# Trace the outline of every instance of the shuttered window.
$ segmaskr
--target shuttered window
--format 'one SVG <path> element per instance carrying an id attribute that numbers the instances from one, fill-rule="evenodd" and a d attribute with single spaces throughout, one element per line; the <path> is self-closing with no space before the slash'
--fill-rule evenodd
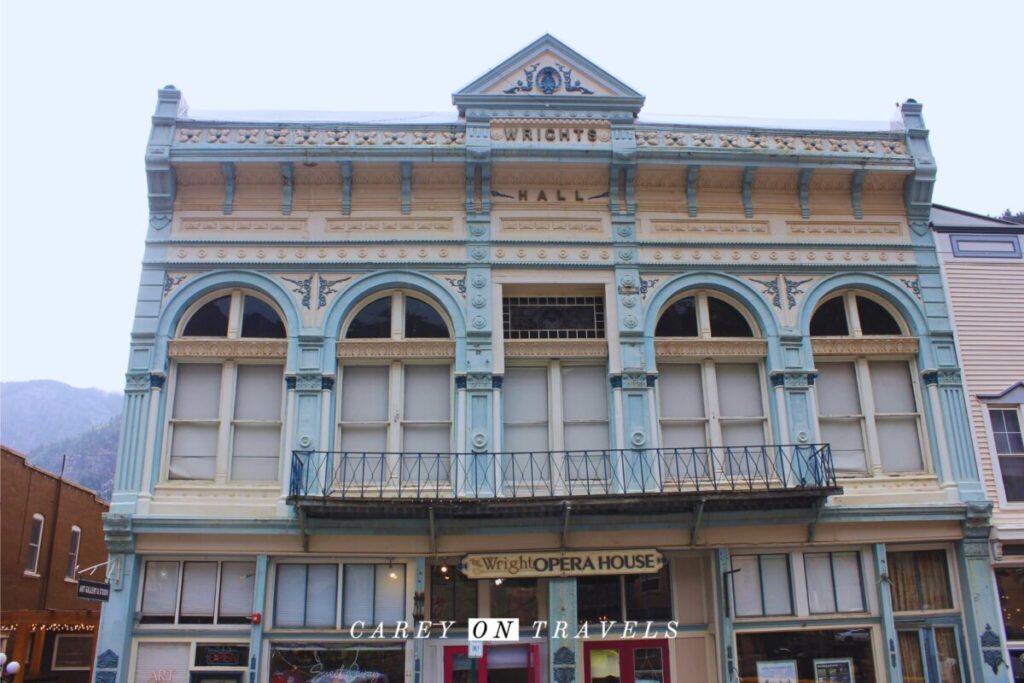
<path id="1" fill-rule="evenodd" d="M 181 561 L 149 560 L 145 564 L 141 603 L 141 624 L 161 623 L 208 624 L 247 623 L 249 615 L 253 612 L 253 594 L 255 582 L 255 563 L 242 561 Z"/>

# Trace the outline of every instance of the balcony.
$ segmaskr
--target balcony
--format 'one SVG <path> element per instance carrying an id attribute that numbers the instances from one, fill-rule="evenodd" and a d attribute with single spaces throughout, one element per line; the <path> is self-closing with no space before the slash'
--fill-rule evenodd
<path id="1" fill-rule="evenodd" d="M 825 444 L 679 448 L 507 453 L 384 453 L 295 451 L 292 457 L 289 501 L 306 517 L 334 518 L 493 517 L 558 515 L 570 506 L 574 514 L 651 513 L 730 510 L 755 510 L 818 507 L 828 495 L 839 494 L 829 445 Z"/>

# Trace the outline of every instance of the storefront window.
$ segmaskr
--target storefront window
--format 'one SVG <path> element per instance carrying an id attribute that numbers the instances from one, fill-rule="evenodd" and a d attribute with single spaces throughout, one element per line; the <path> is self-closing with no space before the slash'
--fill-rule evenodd
<path id="1" fill-rule="evenodd" d="M 736 616 L 768 616 L 792 614 L 792 606 L 788 554 L 768 555 L 732 556 L 734 600 Z"/>
<path id="2" fill-rule="evenodd" d="M 271 650 L 270 683 L 287 683 L 298 679 L 306 683 L 332 683 L 336 681 L 366 683 L 400 683 L 405 680 L 405 646 L 399 643 L 376 645 L 361 645 L 319 644 L 293 648 L 275 645 Z"/>
<path id="3" fill-rule="evenodd" d="M 490 616 L 497 618 L 518 618 L 521 624 L 532 624 L 538 617 L 537 579 L 496 579 L 490 588 Z"/>
<path id="4" fill-rule="evenodd" d="M 835 552 L 833 553 L 804 553 L 804 560 L 809 608 L 811 614 L 823 614 L 841 612 L 859 612 L 864 610 L 862 583 L 859 552 Z"/>
<path id="5" fill-rule="evenodd" d="M 615 576 L 582 577 L 577 579 L 577 614 L 580 622 L 619 621 L 624 619 L 642 621 L 659 621 L 671 619 L 672 611 L 669 573 L 667 566 L 655 574 Z"/>
<path id="6" fill-rule="evenodd" d="M 999 568 L 995 570 L 1006 632 L 1007 640 L 1024 640 L 1024 568 L 1020 567 L 1012 568 Z"/>
<path id="7" fill-rule="evenodd" d="M 870 634 L 867 628 L 852 628 L 841 630 L 797 631 L 762 633 L 738 633 L 736 637 L 737 643 L 740 683 L 759 683 L 758 664 L 795 662 L 799 681 L 816 681 L 822 679 L 817 675 L 819 670 L 825 675 L 830 670 L 832 679 L 842 678 L 847 669 L 851 670 L 849 680 L 858 683 L 875 683 L 876 679 Z"/>
<path id="8" fill-rule="evenodd" d="M 940 683 L 962 683 L 961 664 L 956 632 L 952 627 L 936 627 L 899 631 L 899 646 L 904 683 L 925 683 L 930 679 L 925 672 L 929 670 L 937 672 Z"/>
<path id="9" fill-rule="evenodd" d="M 465 625 L 468 619 L 478 616 L 477 582 L 468 578 L 453 565 L 437 565 L 432 568 L 430 594 L 430 619 L 437 620 L 455 621 L 459 625 Z"/>
<path id="10" fill-rule="evenodd" d="M 893 604 L 894 611 L 899 612 L 949 609 L 953 608 L 946 554 L 944 550 L 929 550 L 927 551 L 913 551 L 891 552 L 887 554 L 890 579 L 892 584 Z"/>

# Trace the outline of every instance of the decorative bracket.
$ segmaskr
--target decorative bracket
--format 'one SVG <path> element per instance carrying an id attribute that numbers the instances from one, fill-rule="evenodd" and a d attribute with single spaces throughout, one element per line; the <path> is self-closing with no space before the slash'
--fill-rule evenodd
<path id="1" fill-rule="evenodd" d="M 799 170 L 799 181 L 798 186 L 801 217 L 805 219 L 810 218 L 809 196 L 810 184 L 813 169 L 807 168 Z"/>
<path id="2" fill-rule="evenodd" d="M 223 214 L 228 215 L 232 214 L 235 191 L 235 164 L 232 162 L 222 162 L 221 166 L 224 184 Z"/>
<path id="3" fill-rule="evenodd" d="M 491 163 L 485 163 L 480 165 L 480 181 L 481 185 L 480 192 L 481 213 L 485 214 L 489 214 L 491 210 L 491 202 L 492 198 L 491 191 Z"/>
<path id="4" fill-rule="evenodd" d="M 292 212 L 294 179 L 293 172 L 294 170 L 292 162 L 280 162 L 279 165 L 282 175 L 283 186 L 282 191 L 282 204 L 281 211 L 283 215 L 290 215 Z"/>
<path id="5" fill-rule="evenodd" d="M 477 168 L 475 164 L 467 161 L 465 165 L 465 178 L 466 182 L 465 197 L 465 211 L 467 215 L 476 214 L 476 172 Z"/>
<path id="6" fill-rule="evenodd" d="M 338 161 L 342 182 L 341 214 L 346 216 L 351 214 L 352 179 L 353 175 L 352 168 L 352 162 L 349 160 Z"/>
<path id="7" fill-rule="evenodd" d="M 408 161 L 404 161 L 400 163 L 401 173 L 401 213 L 408 216 L 411 212 L 411 197 L 412 175 L 412 162 Z"/>
<path id="8" fill-rule="evenodd" d="M 862 219 L 863 215 L 862 202 L 862 191 L 865 174 L 864 170 L 858 170 L 853 173 L 851 181 L 851 200 L 853 212 L 855 219 Z"/>
<path id="9" fill-rule="evenodd" d="M 150 220 L 150 226 L 156 230 L 161 230 L 171 223 L 176 187 L 175 173 L 170 162 L 170 153 L 176 119 L 183 105 L 180 91 L 170 84 L 158 91 L 158 101 L 155 113 L 152 119 L 152 126 L 145 156 L 147 179 Z"/>
<path id="10" fill-rule="evenodd" d="M 746 218 L 752 218 L 754 214 L 754 209 L 752 201 L 752 192 L 753 184 L 756 172 L 756 167 L 744 167 L 742 185 L 742 197 L 744 209 L 744 214 Z"/>
<path id="11" fill-rule="evenodd" d="M 686 176 L 686 198 L 688 217 L 697 217 L 698 210 L 697 203 L 697 186 L 700 168 L 699 166 L 688 166 Z"/>

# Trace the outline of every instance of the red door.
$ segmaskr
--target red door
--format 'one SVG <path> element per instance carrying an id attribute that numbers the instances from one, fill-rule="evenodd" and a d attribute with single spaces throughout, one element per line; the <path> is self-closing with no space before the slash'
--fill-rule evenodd
<path id="1" fill-rule="evenodd" d="M 482 658 L 476 660 L 477 683 L 488 683 L 489 675 L 497 680 L 519 683 L 540 683 L 540 669 L 539 646 L 535 645 L 485 645 Z M 473 683 L 471 676 L 472 664 L 468 656 L 468 646 L 449 646 L 444 648 L 444 683 Z"/>
<path id="2" fill-rule="evenodd" d="M 640 640 L 606 641 L 589 641 L 584 644 L 584 683 L 671 683 L 669 669 L 667 640 Z"/>

